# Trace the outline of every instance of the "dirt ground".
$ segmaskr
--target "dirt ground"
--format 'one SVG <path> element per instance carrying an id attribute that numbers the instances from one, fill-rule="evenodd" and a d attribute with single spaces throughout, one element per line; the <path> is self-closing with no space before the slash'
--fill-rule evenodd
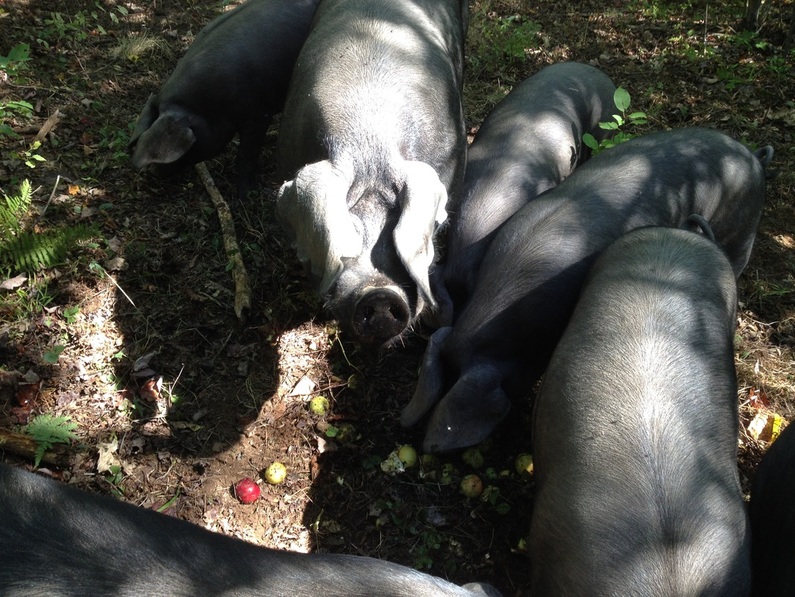
<path id="1" fill-rule="evenodd" d="M 16 431 L 43 412 L 72 418 L 79 439 L 67 447 L 64 466 L 42 465 L 43 471 L 88 490 L 107 494 L 260 544 L 289 550 L 364 554 L 416 567 L 460 583 L 476 580 L 491 582 L 506 595 L 527 595 L 530 565 L 523 548 L 532 508 L 533 478 L 515 473 L 514 458 L 529 450 L 530 392 L 482 449 L 485 462 L 477 471 L 489 487 L 480 499 L 465 498 L 459 491 L 459 478 L 475 470 L 457 454 L 390 476 L 379 464 L 400 444 L 420 445 L 421 433 L 399 427 L 399 410 L 410 400 L 429 329 L 415 329 L 399 346 L 379 355 L 351 343 L 323 310 L 274 216 L 276 124 L 267 136 L 258 200 L 232 204 L 237 234 L 252 283 L 252 311 L 244 326 L 233 314 L 233 291 L 215 209 L 193 169 L 166 181 L 133 171 L 125 149 L 131 128 L 148 95 L 160 86 L 201 27 L 223 9 L 209 0 L 160 0 L 152 2 L 0 0 L 0 55 L 23 41 L 31 46 L 26 70 L 10 74 L 0 66 L 0 104 L 23 99 L 35 107 L 29 119 L 10 112 L 0 114 L 19 136 L 0 135 L 0 188 L 11 196 L 24 178 L 33 183 L 37 228 L 91 222 L 101 231 L 95 243 L 72 253 L 69 261 L 32 275 L 18 288 L 0 291 L 0 395 L 0 430 Z M 741 279 L 736 355 L 742 427 L 739 462 L 745 494 L 770 434 L 757 437 L 746 429 L 759 413 L 778 413 L 786 422 L 795 418 L 795 236 L 795 55 L 782 49 L 792 2 L 776 1 L 759 36 L 742 33 L 737 27 L 745 3 L 677 3 L 473 0 L 464 95 L 468 126 L 474 131 L 495 102 L 517 82 L 555 61 L 576 60 L 596 64 L 632 94 L 632 110 L 646 111 L 650 123 L 636 132 L 695 125 L 715 127 L 756 148 L 770 143 L 776 149 L 775 170 L 751 262 Z M 207 165 L 223 195 L 231 202 L 235 189 L 234 147 Z M 245 475 L 259 479 L 264 494 L 254 505 L 240 505 L 230 487 Z M 36 152 L 46 159 L 26 167 L 24 154 L 43 125 L 57 110 L 62 116 Z M 285 483 L 271 487 L 259 475 L 273 461 L 287 465 Z M 306 405 L 316 394 L 328 397 L 331 407 L 324 417 L 311 414 Z M 0 460 L 32 469 L 32 459 L 0 451 Z M 0 269 L 0 282 L 19 272 Z M 55 345 L 65 347 L 56 359 L 50 358 Z"/>

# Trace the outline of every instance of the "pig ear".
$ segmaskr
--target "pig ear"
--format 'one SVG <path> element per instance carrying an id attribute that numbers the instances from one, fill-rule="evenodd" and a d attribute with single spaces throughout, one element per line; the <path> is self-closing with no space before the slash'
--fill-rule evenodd
<path id="1" fill-rule="evenodd" d="M 156 94 L 151 94 L 148 99 L 140 115 L 139 116 L 129 142 L 129 147 L 133 146 L 144 131 L 148 129 L 155 121 L 158 115 L 157 100 Z"/>
<path id="2" fill-rule="evenodd" d="M 754 152 L 754 154 L 761 163 L 764 169 L 766 170 L 772 161 L 774 154 L 774 150 L 772 146 L 768 145 Z"/>
<path id="3" fill-rule="evenodd" d="M 440 397 L 443 388 L 444 380 L 442 361 L 440 352 L 444 342 L 452 330 L 452 327 L 444 327 L 435 331 L 431 336 L 422 361 L 418 383 L 411 401 L 403 410 L 401 414 L 401 426 L 406 427 L 413 426 L 430 410 Z"/>
<path id="4" fill-rule="evenodd" d="M 485 440 L 508 413 L 510 409 L 510 401 L 500 384 L 501 378 L 497 370 L 486 366 L 473 368 L 463 375 L 437 405 L 429 420 L 422 448 L 427 452 L 444 452 L 472 446 Z"/>
<path id="5" fill-rule="evenodd" d="M 322 297 L 326 294 L 343 269 L 343 258 L 355 258 L 362 252 L 362 238 L 356 228 L 348 210 L 346 201 L 351 182 L 344 174 L 327 160 L 305 166 L 297 173 L 296 178 L 283 184 L 277 197 L 277 214 L 283 225 L 291 235 L 299 258 L 319 285 L 319 291 Z"/>
<path id="6" fill-rule="evenodd" d="M 132 160 L 134 165 L 138 168 L 143 168 L 150 164 L 169 164 L 176 161 L 186 154 L 195 142 L 196 138 L 188 123 L 187 119 L 174 114 L 166 112 L 161 114 L 149 128 L 142 133 L 138 139 Z"/>
<path id="7" fill-rule="evenodd" d="M 431 306 L 436 307 L 431 290 L 428 271 L 433 261 L 434 254 L 433 237 L 436 224 L 442 224 L 446 218 L 445 206 L 447 199 L 447 193 L 435 170 L 425 163 L 416 161 L 408 161 L 404 163 L 405 182 L 401 200 L 401 215 L 393 234 L 397 252 L 403 264 L 425 298 Z"/>

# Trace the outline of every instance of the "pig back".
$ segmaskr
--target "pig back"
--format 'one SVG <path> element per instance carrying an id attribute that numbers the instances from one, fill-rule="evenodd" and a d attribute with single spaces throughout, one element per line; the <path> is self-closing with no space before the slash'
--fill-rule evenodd
<path id="1" fill-rule="evenodd" d="M 736 465 L 738 425 L 733 348 L 736 294 L 733 272 L 721 250 L 706 238 L 685 230 L 646 228 L 627 234 L 606 250 L 593 267 L 565 333 L 554 352 L 543 381 L 534 412 L 533 441 L 537 495 L 530 534 L 534 594 L 557 595 L 642 594 L 646 595 L 747 594 L 749 587 L 749 539 Z"/>
<path id="2" fill-rule="evenodd" d="M 428 164 L 434 169 L 449 192 L 459 187 L 463 176 L 465 141 L 464 123 L 460 95 L 462 80 L 464 19 L 460 2 L 450 0 L 377 2 L 370 0 L 327 0 L 319 6 L 312 29 L 297 61 L 281 126 L 279 145 L 282 175 L 290 179 L 301 166 L 325 159 L 352 163 L 357 176 L 367 180 L 373 172 L 378 176 L 402 160 L 417 160 Z"/>

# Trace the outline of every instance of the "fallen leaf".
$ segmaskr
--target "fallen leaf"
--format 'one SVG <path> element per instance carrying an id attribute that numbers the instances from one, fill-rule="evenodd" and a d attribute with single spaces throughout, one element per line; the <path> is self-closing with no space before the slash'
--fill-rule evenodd
<path id="1" fill-rule="evenodd" d="M 160 389 L 162 382 L 162 376 L 157 379 L 147 379 L 139 391 L 141 398 L 149 402 L 156 402 L 160 397 Z"/>
<path id="2" fill-rule="evenodd" d="M 7 279 L 0 283 L 0 289 L 5 290 L 13 290 L 21 286 L 28 279 L 24 274 L 20 274 L 20 275 Z"/>
<path id="3" fill-rule="evenodd" d="M 759 441 L 772 442 L 780 435 L 784 419 L 778 414 L 760 411 L 755 416 L 749 424 L 747 428 L 750 435 L 755 439 Z"/>
<path id="4" fill-rule="evenodd" d="M 114 466 L 121 466 L 121 462 L 117 455 L 118 447 L 118 441 L 115 437 L 109 442 L 100 442 L 97 446 L 98 450 L 97 473 L 103 473 L 108 472 Z"/>
<path id="5" fill-rule="evenodd" d="M 317 386 L 317 384 L 304 374 L 296 384 L 293 388 L 289 395 L 291 396 L 308 395 L 312 394 Z"/>
<path id="6" fill-rule="evenodd" d="M 752 407 L 759 409 L 769 407 L 770 403 L 768 398 L 766 394 L 763 390 L 755 388 L 751 388 L 749 391 L 749 402 Z"/>

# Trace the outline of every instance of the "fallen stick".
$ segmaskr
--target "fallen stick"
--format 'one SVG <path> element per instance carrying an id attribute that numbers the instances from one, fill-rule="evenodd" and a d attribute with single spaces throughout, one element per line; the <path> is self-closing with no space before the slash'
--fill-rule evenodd
<path id="1" fill-rule="evenodd" d="M 0 429 L 0 451 L 7 451 L 26 458 L 30 460 L 35 460 L 36 453 L 39 446 L 37 442 L 29 436 L 4 429 Z M 69 462 L 68 446 L 64 445 L 55 445 L 49 451 L 45 452 L 41 460 L 42 463 L 62 467 L 67 466 Z"/>
<path id="2" fill-rule="evenodd" d="M 231 212 L 228 205 L 217 188 L 204 162 L 195 165 L 200 178 L 212 201 L 216 208 L 220 223 L 225 251 L 232 267 L 232 275 L 235 286 L 235 313 L 240 321 L 244 322 L 251 305 L 251 295 L 247 272 L 243 262 L 236 236 Z"/>

